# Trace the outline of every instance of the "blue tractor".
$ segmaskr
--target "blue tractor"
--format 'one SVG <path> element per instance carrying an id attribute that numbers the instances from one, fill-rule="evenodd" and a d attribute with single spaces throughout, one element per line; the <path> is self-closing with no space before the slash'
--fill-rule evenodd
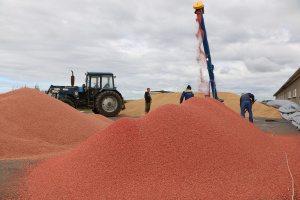
<path id="1" fill-rule="evenodd" d="M 96 114 L 100 114 L 107 117 L 113 117 L 119 114 L 120 111 L 125 109 L 124 101 L 122 96 L 120 92 L 116 88 L 114 82 L 115 76 L 110 72 L 86 72 L 86 82 L 80 87 L 74 85 L 75 78 L 72 70 L 71 82 L 71 86 L 57 86 L 51 85 L 48 91 L 49 95 L 62 101 L 75 108 L 86 108 L 91 109 Z"/>

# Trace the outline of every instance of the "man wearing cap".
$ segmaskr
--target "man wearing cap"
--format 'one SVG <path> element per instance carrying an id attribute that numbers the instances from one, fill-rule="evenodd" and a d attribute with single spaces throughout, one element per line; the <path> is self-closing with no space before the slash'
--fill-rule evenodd
<path id="1" fill-rule="evenodd" d="M 253 94 L 249 93 L 243 94 L 245 93 L 243 93 L 240 98 L 241 115 L 242 116 L 245 118 L 245 109 L 247 109 L 249 113 L 249 121 L 253 123 L 252 104 L 253 105 L 255 101 L 254 96 Z"/>
<path id="2" fill-rule="evenodd" d="M 182 92 L 182 94 L 180 100 L 180 105 L 182 103 L 184 98 L 186 99 L 184 100 L 187 100 L 192 97 L 194 97 L 194 93 L 191 91 L 191 87 L 192 86 L 188 85 L 186 90 Z"/>

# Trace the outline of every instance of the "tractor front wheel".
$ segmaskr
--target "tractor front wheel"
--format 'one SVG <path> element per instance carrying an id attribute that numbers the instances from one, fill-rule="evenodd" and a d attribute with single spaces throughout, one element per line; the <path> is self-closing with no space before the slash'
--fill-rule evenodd
<path id="1" fill-rule="evenodd" d="M 120 95 L 117 92 L 113 91 L 103 91 L 96 97 L 95 104 L 96 111 L 100 114 L 107 117 L 113 117 L 117 115 L 118 115 L 122 108 L 122 99 Z"/>
<path id="2" fill-rule="evenodd" d="M 63 102 L 69 105 L 74 108 L 75 108 L 75 104 L 73 100 L 69 98 L 65 98 L 61 100 L 63 101 Z"/>

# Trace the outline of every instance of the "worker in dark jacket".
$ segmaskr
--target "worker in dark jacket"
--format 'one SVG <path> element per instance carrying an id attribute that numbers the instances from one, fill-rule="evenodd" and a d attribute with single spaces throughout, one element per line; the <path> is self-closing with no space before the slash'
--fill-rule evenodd
<path id="1" fill-rule="evenodd" d="M 145 100 L 145 114 L 147 114 L 149 112 L 152 101 L 152 99 L 150 93 L 150 88 L 147 88 L 147 91 L 146 91 L 144 96 Z"/>
<path id="2" fill-rule="evenodd" d="M 180 104 L 181 102 L 182 104 L 184 97 L 186 101 L 187 100 L 192 97 L 194 97 L 194 93 L 191 91 L 191 87 L 192 86 L 188 85 L 186 90 L 182 92 L 182 93 L 180 100 Z"/>
<path id="3" fill-rule="evenodd" d="M 253 123 L 253 121 L 252 106 L 255 102 L 254 95 L 250 93 L 245 93 L 247 94 L 242 94 L 240 98 L 241 115 L 242 116 L 245 118 L 245 109 L 247 109 L 249 113 L 249 121 Z"/>

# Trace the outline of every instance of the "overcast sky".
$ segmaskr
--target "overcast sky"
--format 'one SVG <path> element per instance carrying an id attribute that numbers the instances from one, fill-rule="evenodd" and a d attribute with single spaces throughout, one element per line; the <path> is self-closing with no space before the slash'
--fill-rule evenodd
<path id="1" fill-rule="evenodd" d="M 188 0 L 154 0 L 150 1 L 136 0 L 6 0 L 0 0 L 0 94 L 24 86 L 33 87 L 37 84 L 42 90 L 47 90 L 51 84 L 56 85 L 70 85 L 71 70 L 75 71 L 75 85 L 81 86 L 84 82 L 86 71 L 113 72 L 117 77 L 115 82 L 118 89 L 123 95 L 125 99 L 138 99 L 143 98 L 143 94 L 148 86 L 153 90 L 168 90 L 181 93 L 189 83 L 196 93 L 200 74 L 200 67 L 196 60 L 198 43 L 196 36 L 198 26 L 192 5 L 198 1 Z M 208 0 L 203 2 L 205 9 L 204 17 L 211 54 L 217 88 L 221 92 L 230 92 L 238 94 L 249 92 L 253 93 L 258 100 L 274 99 L 273 95 L 300 66 L 300 0 L 281 1 L 277 0 Z M 204 77 L 208 77 L 206 68 Z"/>

